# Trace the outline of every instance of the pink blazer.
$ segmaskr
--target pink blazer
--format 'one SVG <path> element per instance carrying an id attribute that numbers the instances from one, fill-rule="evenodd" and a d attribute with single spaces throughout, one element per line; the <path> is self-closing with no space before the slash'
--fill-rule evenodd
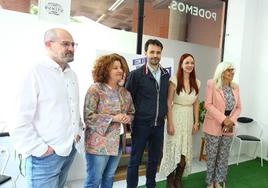
<path id="1" fill-rule="evenodd" d="M 233 135 L 233 133 L 222 133 L 222 129 L 221 125 L 224 120 L 225 120 L 226 116 L 224 115 L 225 109 L 225 101 L 223 91 L 222 89 L 216 89 L 213 80 L 208 80 L 207 85 L 205 96 L 205 106 L 204 106 L 207 110 L 204 121 L 203 126 L 203 131 L 208 134 L 216 136 L 227 135 Z M 236 87 L 232 89 L 233 95 L 235 99 L 235 104 L 233 109 L 230 115 L 230 119 L 235 123 L 237 120 L 241 111 L 241 106 L 239 92 L 239 88 L 237 85 Z"/>

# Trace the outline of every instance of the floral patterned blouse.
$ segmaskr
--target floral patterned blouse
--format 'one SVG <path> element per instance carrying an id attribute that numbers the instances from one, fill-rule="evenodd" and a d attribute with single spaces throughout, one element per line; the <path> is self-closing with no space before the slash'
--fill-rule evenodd
<path id="1" fill-rule="evenodd" d="M 134 113 L 134 107 L 130 93 L 123 87 L 119 87 L 118 89 L 112 89 L 104 83 L 94 83 L 89 88 L 85 97 L 84 110 L 84 121 L 86 126 L 85 135 L 85 148 L 86 152 L 91 154 L 106 155 L 112 155 L 114 156 L 118 155 L 119 146 L 120 138 L 120 123 L 112 122 L 112 116 L 120 113 L 124 113 L 131 116 L 132 120 Z"/>
<path id="2" fill-rule="evenodd" d="M 223 91 L 224 95 L 226 108 L 225 109 L 226 111 L 230 111 L 234 109 L 233 108 L 235 104 L 235 100 L 232 92 L 232 88 L 229 86 L 227 87 L 223 87 Z"/>

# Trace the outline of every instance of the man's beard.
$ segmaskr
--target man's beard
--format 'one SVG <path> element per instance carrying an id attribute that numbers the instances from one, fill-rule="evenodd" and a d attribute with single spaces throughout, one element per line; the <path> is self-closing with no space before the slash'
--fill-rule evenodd
<path id="1" fill-rule="evenodd" d="M 158 58 L 151 58 L 150 60 L 149 58 L 149 63 L 153 65 L 158 65 L 160 61 L 160 59 Z"/>
<path id="2" fill-rule="evenodd" d="M 74 59 L 74 54 L 72 53 L 67 53 L 67 55 L 66 53 L 64 57 L 62 57 L 63 62 L 68 63 L 73 61 Z"/>

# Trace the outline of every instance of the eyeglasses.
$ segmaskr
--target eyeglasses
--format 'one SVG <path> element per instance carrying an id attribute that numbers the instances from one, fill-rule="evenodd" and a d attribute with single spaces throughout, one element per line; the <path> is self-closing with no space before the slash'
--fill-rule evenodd
<path id="1" fill-rule="evenodd" d="M 66 49 L 68 49 L 71 45 L 75 50 L 77 48 L 78 44 L 78 43 L 67 41 L 60 41 L 62 42 L 54 41 L 50 41 L 53 42 L 57 42 Z"/>

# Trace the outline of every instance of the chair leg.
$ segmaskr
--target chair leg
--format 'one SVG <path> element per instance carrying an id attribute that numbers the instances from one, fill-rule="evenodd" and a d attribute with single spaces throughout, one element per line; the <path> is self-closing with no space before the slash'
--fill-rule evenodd
<path id="1" fill-rule="evenodd" d="M 260 153 L 261 163 L 261 167 L 263 167 L 263 161 L 262 148 L 262 141 L 258 142 L 257 143 L 257 144 L 255 148 L 254 155 L 255 160 L 257 156 L 256 151 L 259 144 L 260 146 Z"/>
<path id="2" fill-rule="evenodd" d="M 241 148 L 242 143 L 240 139 L 239 151 L 238 152 L 237 165 L 239 164 L 239 160 L 240 156 Z"/>
<path id="3" fill-rule="evenodd" d="M 12 180 L 12 188 L 16 188 L 17 186 L 16 187 L 16 182 Z"/>
<path id="4" fill-rule="evenodd" d="M 263 160 L 262 147 L 262 141 L 260 141 L 260 145 L 261 149 L 260 147 L 261 153 L 261 167 L 263 167 Z"/>
<path id="5" fill-rule="evenodd" d="M 255 146 L 254 155 L 253 153 L 255 160 L 257 158 L 257 154 L 256 153 L 259 143 L 260 142 L 256 142 L 256 148 Z"/>

